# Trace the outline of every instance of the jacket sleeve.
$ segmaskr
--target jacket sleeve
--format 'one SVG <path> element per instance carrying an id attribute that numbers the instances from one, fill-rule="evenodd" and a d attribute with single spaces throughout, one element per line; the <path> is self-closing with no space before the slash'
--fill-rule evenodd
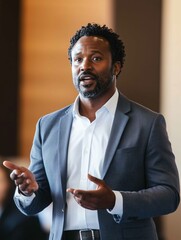
<path id="1" fill-rule="evenodd" d="M 29 170 L 32 171 L 39 186 L 39 188 L 37 192 L 35 192 L 35 196 L 32 200 L 30 204 L 23 204 L 20 197 L 18 199 L 15 193 L 14 199 L 16 204 L 20 211 L 24 213 L 26 215 L 32 215 L 36 214 L 41 211 L 51 203 L 51 196 L 49 186 L 44 167 L 43 159 L 42 155 L 42 151 L 41 130 L 41 119 L 40 119 L 37 124 L 33 143 L 31 151 L 31 158 L 30 163 Z"/>
<path id="2" fill-rule="evenodd" d="M 123 214 L 122 221 L 148 218 L 167 214 L 172 212 L 176 210 L 178 206 L 180 200 L 179 193 L 180 186 L 179 185 L 179 177 L 176 165 L 175 160 L 174 154 L 172 152 L 171 145 L 168 138 L 165 121 L 163 115 L 158 115 L 154 121 L 151 129 L 145 153 L 144 167 L 145 175 L 146 188 L 138 191 L 121 191 L 123 198 Z"/>

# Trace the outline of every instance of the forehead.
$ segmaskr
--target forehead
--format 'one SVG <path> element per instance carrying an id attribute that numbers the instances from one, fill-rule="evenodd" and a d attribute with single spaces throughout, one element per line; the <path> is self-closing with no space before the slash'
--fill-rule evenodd
<path id="1" fill-rule="evenodd" d="M 97 36 L 83 36 L 78 40 L 72 49 L 72 54 L 77 54 L 84 51 L 97 52 L 110 52 L 110 48 L 109 43 L 105 38 Z"/>

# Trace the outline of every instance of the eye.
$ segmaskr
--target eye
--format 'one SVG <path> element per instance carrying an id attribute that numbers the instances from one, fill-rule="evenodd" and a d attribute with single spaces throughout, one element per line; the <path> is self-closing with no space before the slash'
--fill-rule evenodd
<path id="1" fill-rule="evenodd" d="M 75 62 L 73 63 L 78 64 L 82 62 L 82 58 L 80 57 L 78 57 L 72 60 Z"/>
<path id="2" fill-rule="evenodd" d="M 103 59 L 99 56 L 95 56 L 91 59 L 95 62 L 98 62 L 102 60 Z"/>

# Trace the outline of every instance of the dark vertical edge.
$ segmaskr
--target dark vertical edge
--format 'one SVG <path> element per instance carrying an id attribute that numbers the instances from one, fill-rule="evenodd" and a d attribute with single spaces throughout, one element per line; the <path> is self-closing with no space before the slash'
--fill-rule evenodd
<path id="1" fill-rule="evenodd" d="M 0 66 L 1 70 L 0 81 L 0 128 L 1 135 L 0 140 L 0 155 L 5 156 L 16 156 L 18 153 L 18 131 L 19 91 L 19 62 L 20 56 L 19 52 L 20 46 L 19 42 L 20 38 L 20 10 L 21 0 L 1 0 L 0 3 Z"/>

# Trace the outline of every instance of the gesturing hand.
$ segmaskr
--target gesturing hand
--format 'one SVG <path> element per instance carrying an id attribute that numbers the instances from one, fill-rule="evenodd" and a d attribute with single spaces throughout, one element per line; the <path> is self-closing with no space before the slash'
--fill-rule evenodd
<path id="1" fill-rule="evenodd" d="M 78 204 L 85 208 L 92 210 L 105 209 L 111 209 L 114 207 L 115 203 L 115 195 L 111 189 L 106 185 L 104 181 L 92 176 L 93 175 L 88 174 L 88 179 L 93 182 L 97 185 L 97 189 L 95 190 L 86 190 L 88 191 L 77 189 L 69 188 L 68 187 L 67 192 L 73 193 L 74 197 Z"/>
<path id="2" fill-rule="evenodd" d="M 10 177 L 15 183 L 17 187 L 18 186 L 19 189 L 24 195 L 29 196 L 33 194 L 33 192 L 37 191 L 38 189 L 38 185 L 32 172 L 28 170 L 28 169 L 24 167 L 20 167 L 16 165 L 9 161 L 4 161 L 3 164 L 5 167 L 13 171 L 11 172 Z"/>

